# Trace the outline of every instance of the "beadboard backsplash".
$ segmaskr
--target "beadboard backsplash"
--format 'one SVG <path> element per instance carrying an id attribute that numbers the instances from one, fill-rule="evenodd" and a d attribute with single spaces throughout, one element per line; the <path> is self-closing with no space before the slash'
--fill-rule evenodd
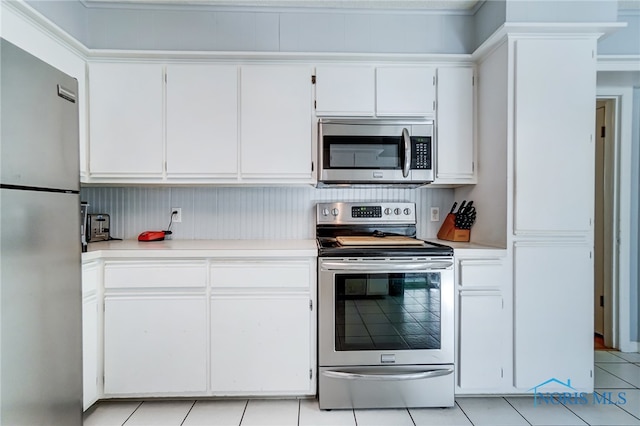
<path id="1" fill-rule="evenodd" d="M 134 239 L 141 232 L 147 230 L 165 230 L 169 224 L 171 209 L 177 207 L 182 208 L 182 222 L 172 224 L 172 239 L 309 239 L 315 237 L 315 206 L 317 202 L 340 201 L 408 201 L 416 203 L 418 238 L 435 237 L 442 221 L 453 203 L 453 189 L 407 188 L 325 188 L 299 187 L 82 187 L 81 200 L 89 202 L 89 213 L 108 213 L 111 220 L 111 236 L 115 238 Z M 440 222 L 429 221 L 431 207 L 438 207 L 440 211 Z"/>

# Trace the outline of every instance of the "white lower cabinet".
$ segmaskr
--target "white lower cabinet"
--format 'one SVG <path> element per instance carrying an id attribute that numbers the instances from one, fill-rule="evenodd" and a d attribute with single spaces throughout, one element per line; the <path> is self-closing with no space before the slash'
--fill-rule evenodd
<path id="1" fill-rule="evenodd" d="M 214 296 L 211 301 L 211 388 L 215 394 L 261 394 L 266 393 L 291 394 L 310 393 L 312 367 L 310 363 L 310 317 L 309 296 L 304 294 L 281 295 L 277 293 L 264 293 L 260 294 L 238 294 L 226 296 Z"/>
<path id="2" fill-rule="evenodd" d="M 459 300 L 461 313 L 460 322 L 459 376 L 458 380 L 459 388 L 466 390 L 499 388 L 502 380 L 503 360 L 501 355 L 503 347 L 503 339 L 498 337 L 496 332 L 502 329 L 504 324 L 503 305 L 503 298 L 500 291 L 461 291 Z"/>
<path id="3" fill-rule="evenodd" d="M 508 282 L 508 266 L 504 257 L 496 256 L 460 256 L 456 254 L 456 276 L 458 301 L 457 353 L 457 394 L 492 393 L 500 392 L 507 385 L 505 378 L 510 366 L 509 357 L 509 318 L 505 304 L 506 283 Z"/>
<path id="4" fill-rule="evenodd" d="M 104 274 L 105 299 L 104 322 L 104 397 L 157 396 L 161 397 L 245 395 L 315 395 L 315 353 L 315 286 L 316 258 L 279 259 L 223 260 L 214 259 L 105 261 Z"/>
<path id="5" fill-rule="evenodd" d="M 101 397 L 100 387 L 99 363 L 102 357 L 99 357 L 100 343 L 100 324 L 99 307 L 100 307 L 98 290 L 101 286 L 101 264 L 97 261 L 93 261 L 82 264 L 82 331 L 83 353 L 83 410 L 86 410 Z"/>
<path id="6" fill-rule="evenodd" d="M 206 391 L 206 359 L 207 355 L 206 340 L 206 296 L 166 295 L 137 294 L 124 296 L 106 296 L 105 304 L 105 394 L 164 394 L 201 393 Z"/>
<path id="7" fill-rule="evenodd" d="M 227 263 L 214 263 L 211 268 L 211 391 L 217 395 L 315 395 L 315 312 L 314 305 L 315 295 L 312 291 L 315 273 L 315 261 L 302 260 L 298 261 L 262 261 Z"/>
<path id="8" fill-rule="evenodd" d="M 583 242 L 517 242 L 514 251 L 515 276 L 514 313 L 515 340 L 514 345 L 514 385 L 521 390 L 530 389 L 552 378 L 564 382 L 571 381 L 571 386 L 578 391 L 592 392 L 594 356 L 593 345 L 593 262 L 590 244 Z M 567 391 L 562 385 L 553 383 L 545 387 L 545 391 Z"/>
<path id="9" fill-rule="evenodd" d="M 201 394 L 207 391 L 207 321 L 206 272 L 205 262 L 154 261 L 105 262 L 104 383 L 105 396 L 149 395 L 172 396 Z"/>

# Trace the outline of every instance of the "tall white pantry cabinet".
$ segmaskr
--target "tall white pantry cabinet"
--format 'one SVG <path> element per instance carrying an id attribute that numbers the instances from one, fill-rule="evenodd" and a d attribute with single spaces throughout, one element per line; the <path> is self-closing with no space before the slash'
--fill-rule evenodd
<path id="1" fill-rule="evenodd" d="M 507 346 L 512 351 L 503 367 L 501 388 L 506 392 L 532 392 L 532 388 L 552 378 L 565 383 L 568 379 L 578 391 L 593 391 L 593 213 L 594 145 L 597 34 L 508 33 L 478 60 L 478 137 L 479 157 L 478 186 L 456 190 L 456 198 L 477 199 L 478 209 L 491 217 L 492 223 L 483 218 L 474 227 L 475 237 L 485 242 L 507 247 L 508 259 L 512 267 L 503 287 L 505 304 L 501 306 L 489 297 L 485 297 L 488 318 L 494 321 L 499 310 L 505 310 L 503 318 L 512 318 L 512 327 L 498 327 L 496 339 L 512 343 Z M 562 391 L 560 387 L 547 385 L 544 391 Z M 478 376 L 467 378 L 477 383 L 483 373 L 478 369 Z M 465 317 L 466 301 L 461 308 L 461 317 Z"/>
<path id="2" fill-rule="evenodd" d="M 571 37 L 531 38 L 523 36 L 510 41 L 514 71 L 513 128 L 513 217 L 512 240 L 514 255 L 514 386 L 521 390 L 529 389 L 551 378 L 565 382 L 570 378 L 573 388 L 591 392 L 593 385 L 593 192 L 595 143 L 594 139 L 596 86 L 596 37 Z"/>

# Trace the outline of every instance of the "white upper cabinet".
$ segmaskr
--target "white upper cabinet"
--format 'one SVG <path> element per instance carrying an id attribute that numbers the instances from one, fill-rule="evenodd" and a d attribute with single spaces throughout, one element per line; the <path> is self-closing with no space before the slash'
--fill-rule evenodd
<path id="1" fill-rule="evenodd" d="M 280 183 L 280 182 L 313 183 L 312 163 L 313 159 L 312 140 L 312 67 L 302 65 L 248 65 L 241 68 L 241 94 L 240 98 L 241 122 L 241 134 L 240 138 L 241 152 L 241 178 L 243 182 Z"/>
<path id="2" fill-rule="evenodd" d="M 316 116 L 375 116 L 375 68 L 371 66 L 318 66 L 316 70 Z"/>
<path id="3" fill-rule="evenodd" d="M 316 67 L 316 116 L 410 117 L 424 117 L 434 114 L 435 88 L 435 68 L 419 66 L 385 66 L 375 67 L 371 65 L 333 65 Z"/>
<path id="4" fill-rule="evenodd" d="M 376 72 L 376 115 L 381 116 L 427 116 L 434 113 L 435 93 L 435 69 L 424 67 L 377 67 Z"/>
<path id="5" fill-rule="evenodd" d="M 173 64 L 167 66 L 166 109 L 166 129 L 167 175 L 169 179 L 180 178 L 225 178 L 236 179 L 238 168 L 238 67 L 234 65 L 209 65 Z"/>
<path id="6" fill-rule="evenodd" d="M 158 178 L 162 176 L 164 156 L 163 136 L 163 65 L 151 63 L 89 63 L 89 107 L 90 113 L 89 128 L 90 139 L 89 171 L 91 177 L 108 178 Z"/>
<path id="7" fill-rule="evenodd" d="M 446 67 L 438 69 L 437 87 L 436 156 L 436 175 L 435 184 L 463 184 L 476 183 L 474 137 L 474 91 L 473 82 L 474 72 L 472 67 Z"/>
<path id="8" fill-rule="evenodd" d="M 576 40 L 516 39 L 515 67 L 517 74 L 515 81 L 515 161 L 514 165 L 515 179 L 514 231 L 516 235 L 550 235 L 583 233 L 590 231 L 593 214 L 594 144 L 592 138 L 595 125 L 596 76 L 595 41 L 590 39 Z"/>

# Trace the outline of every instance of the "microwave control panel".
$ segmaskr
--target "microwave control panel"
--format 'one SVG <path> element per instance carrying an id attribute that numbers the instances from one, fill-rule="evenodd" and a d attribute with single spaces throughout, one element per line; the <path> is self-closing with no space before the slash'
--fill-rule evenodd
<path id="1" fill-rule="evenodd" d="M 431 137 L 411 137 L 412 152 L 411 165 L 410 169 L 431 169 L 432 156 L 431 153 Z"/>

